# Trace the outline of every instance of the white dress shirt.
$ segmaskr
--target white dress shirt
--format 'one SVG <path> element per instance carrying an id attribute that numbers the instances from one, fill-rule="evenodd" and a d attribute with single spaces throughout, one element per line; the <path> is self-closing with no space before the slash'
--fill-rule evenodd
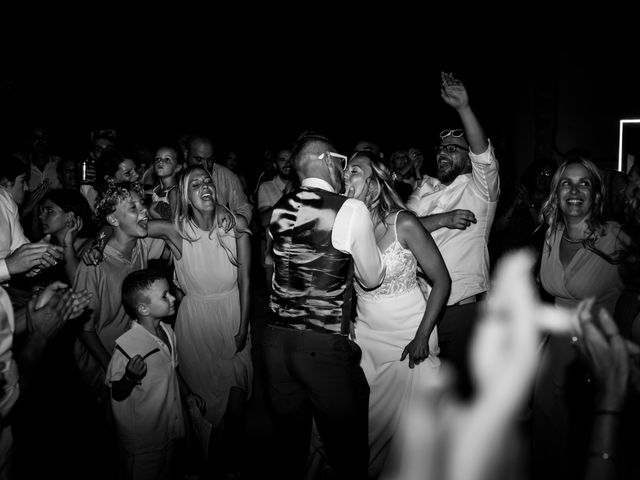
<path id="1" fill-rule="evenodd" d="M 258 201 L 258 211 L 261 212 L 272 207 L 277 203 L 284 193 L 286 189 L 290 187 L 291 182 L 283 180 L 278 174 L 273 180 L 262 182 L 259 187 L 257 195 Z"/>
<path id="2" fill-rule="evenodd" d="M 488 290 L 490 282 L 488 244 L 489 235 L 495 215 L 499 193 L 498 163 L 494 155 L 493 148 L 490 142 L 487 151 L 477 155 L 469 152 L 473 172 L 459 175 L 450 185 L 445 186 L 436 178 L 425 176 L 408 200 L 407 206 L 419 217 L 448 212 L 457 209 L 469 210 L 474 213 L 477 223 L 470 225 L 466 230 L 443 228 L 430 232 L 440 251 L 451 276 L 451 291 L 447 304 L 452 305 L 468 297 Z"/>
<path id="3" fill-rule="evenodd" d="M 5 189 L 0 186 L 0 283 L 6 282 L 10 277 L 5 259 L 18 248 L 25 243 L 30 243 L 28 238 L 25 235 L 19 219 L 18 206 L 14 200 L 12 195 Z"/>
<path id="4" fill-rule="evenodd" d="M 58 175 L 57 170 L 58 163 L 60 162 L 60 157 L 50 156 L 48 161 L 44 166 L 42 172 L 32 161 L 30 167 L 30 179 L 28 188 L 30 192 L 34 191 L 39 185 L 43 183 L 45 179 L 49 180 L 51 189 L 57 189 L 62 188 Z"/>

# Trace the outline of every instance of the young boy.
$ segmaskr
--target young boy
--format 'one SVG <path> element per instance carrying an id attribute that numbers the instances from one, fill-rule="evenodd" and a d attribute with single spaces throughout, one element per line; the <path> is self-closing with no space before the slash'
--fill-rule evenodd
<path id="1" fill-rule="evenodd" d="M 122 473 L 126 479 L 159 479 L 170 478 L 175 441 L 184 435 L 185 429 L 180 396 L 180 386 L 184 392 L 190 392 L 184 383 L 180 385 L 177 370 L 177 356 L 175 335 L 170 325 L 161 320 L 173 314 L 175 298 L 170 294 L 168 282 L 161 272 L 147 269 L 130 273 L 124 280 L 122 286 L 122 296 L 123 304 L 134 320 L 129 330 L 119 337 L 108 367 L 106 378 L 107 385 L 111 387 L 111 402 L 119 445 L 122 450 Z"/>
<path id="2" fill-rule="evenodd" d="M 177 204 L 178 180 L 178 172 L 183 168 L 180 163 L 177 149 L 167 146 L 161 146 L 156 152 L 154 162 L 154 170 L 160 184 L 155 187 L 152 192 L 152 204 L 150 211 L 153 218 L 161 218 L 170 220 Z"/>
<path id="3" fill-rule="evenodd" d="M 75 358 L 83 380 L 91 387 L 105 413 L 109 419 L 109 392 L 105 385 L 105 373 L 118 337 L 130 329 L 131 321 L 122 304 L 121 287 L 124 278 L 131 272 L 146 268 L 149 259 L 158 258 L 162 253 L 165 246 L 164 241 L 146 238 L 148 234 L 147 224 L 148 220 L 147 210 L 142 202 L 143 192 L 140 184 L 114 184 L 99 195 L 94 214 L 102 223 L 111 227 L 112 233 L 103 251 L 104 259 L 96 266 L 80 263 L 75 276 L 74 289 L 85 289 L 93 294 L 90 307 L 91 312 L 82 324 L 82 328 L 75 349 Z"/>

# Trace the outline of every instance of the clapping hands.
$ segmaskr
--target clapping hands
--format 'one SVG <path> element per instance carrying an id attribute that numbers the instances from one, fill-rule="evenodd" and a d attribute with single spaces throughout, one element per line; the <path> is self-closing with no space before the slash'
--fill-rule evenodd
<path id="1" fill-rule="evenodd" d="M 29 302 L 27 307 L 30 321 L 29 327 L 31 331 L 39 333 L 48 339 L 53 338 L 66 322 L 80 316 L 89 304 L 92 294 L 85 290 L 79 291 L 75 291 L 69 288 L 63 282 L 54 282 L 45 288 L 38 296 L 34 296 Z"/>

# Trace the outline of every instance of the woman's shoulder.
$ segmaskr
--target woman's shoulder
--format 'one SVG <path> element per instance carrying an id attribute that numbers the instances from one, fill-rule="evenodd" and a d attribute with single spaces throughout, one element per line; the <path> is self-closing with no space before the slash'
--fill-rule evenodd
<path id="1" fill-rule="evenodd" d="M 391 215 L 393 220 L 395 220 L 396 233 L 400 236 L 404 233 L 410 233 L 418 228 L 423 229 L 422 225 L 414 213 L 409 210 L 403 209 L 398 211 Z M 393 222 L 391 225 L 393 226 Z"/>

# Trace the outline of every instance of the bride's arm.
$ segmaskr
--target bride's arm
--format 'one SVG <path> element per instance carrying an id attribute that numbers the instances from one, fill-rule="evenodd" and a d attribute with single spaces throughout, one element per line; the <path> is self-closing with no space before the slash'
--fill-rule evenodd
<path id="1" fill-rule="evenodd" d="M 402 361 L 408 354 L 410 368 L 427 358 L 429 354 L 428 340 L 439 316 L 446 303 L 449 296 L 451 285 L 450 276 L 440 252 L 431 236 L 412 212 L 404 211 L 398 214 L 396 228 L 398 239 L 403 247 L 410 249 L 422 269 L 432 284 L 432 288 L 428 298 L 424 315 L 413 340 L 406 346 L 401 358 Z"/>

